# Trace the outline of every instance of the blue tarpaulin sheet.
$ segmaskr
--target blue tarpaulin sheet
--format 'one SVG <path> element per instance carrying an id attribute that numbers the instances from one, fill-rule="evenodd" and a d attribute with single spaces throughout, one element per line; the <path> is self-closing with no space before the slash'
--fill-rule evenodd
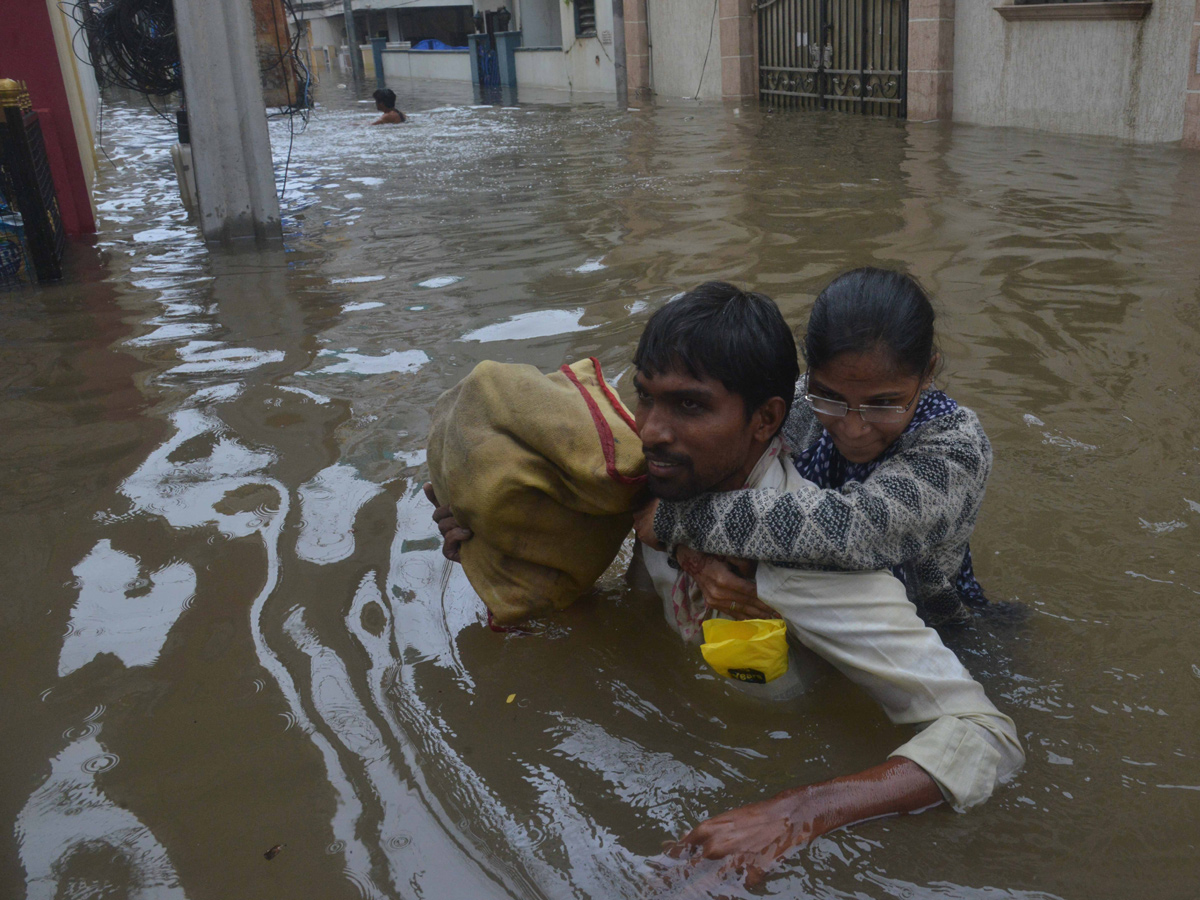
<path id="1" fill-rule="evenodd" d="M 411 46 L 410 50 L 464 50 L 469 49 L 466 47 L 457 47 L 448 45 L 436 39 L 425 39 Z"/>

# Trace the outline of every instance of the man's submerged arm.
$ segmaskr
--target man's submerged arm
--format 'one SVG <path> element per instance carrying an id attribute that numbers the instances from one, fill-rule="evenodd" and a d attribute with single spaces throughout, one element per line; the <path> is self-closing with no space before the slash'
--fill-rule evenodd
<path id="1" fill-rule="evenodd" d="M 833 829 L 880 815 L 917 811 L 945 800 L 961 810 L 985 801 L 998 781 L 1020 768 L 1024 758 L 1011 718 L 1002 715 L 938 635 L 920 621 L 900 582 L 885 572 L 849 573 L 803 572 L 759 565 L 757 576 L 758 595 L 788 621 L 790 629 L 809 649 L 819 654 L 874 697 L 894 722 L 924 727 L 886 762 L 861 773 L 787 791 L 771 799 L 736 809 L 700 824 L 676 845 L 675 855 L 698 851 L 708 858 L 730 857 L 730 866 L 745 867 L 752 878 L 789 850 Z"/>
<path id="2" fill-rule="evenodd" d="M 831 781 L 789 789 L 770 799 L 729 811 L 707 820 L 682 837 L 670 852 L 674 857 L 697 854 L 710 859 L 726 858 L 730 867 L 746 869 L 748 877 L 755 879 L 788 851 L 834 829 L 880 816 L 918 811 L 940 803 L 943 797 L 938 785 L 918 764 L 901 757 L 894 758 L 857 774 L 840 777 Z"/>

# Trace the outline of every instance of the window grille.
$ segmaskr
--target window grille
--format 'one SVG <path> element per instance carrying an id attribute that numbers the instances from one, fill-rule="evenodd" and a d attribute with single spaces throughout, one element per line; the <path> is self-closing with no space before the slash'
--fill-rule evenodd
<path id="1" fill-rule="evenodd" d="M 572 0 L 575 8 L 576 37 L 595 36 L 597 32 L 596 23 L 596 7 L 595 0 Z"/>

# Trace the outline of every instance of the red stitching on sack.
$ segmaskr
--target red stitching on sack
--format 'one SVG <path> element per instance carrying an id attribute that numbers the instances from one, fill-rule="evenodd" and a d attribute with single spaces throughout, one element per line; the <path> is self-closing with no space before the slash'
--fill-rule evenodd
<path id="1" fill-rule="evenodd" d="M 646 476 L 625 476 L 617 470 L 615 458 L 615 440 L 610 427 L 594 398 L 580 382 L 571 368 L 565 364 L 560 369 L 577 388 L 585 401 L 597 430 L 605 460 L 606 470 L 610 478 L 622 484 L 639 485 L 645 482 Z M 595 358 L 590 358 L 594 363 L 599 374 L 599 365 Z M 605 384 L 602 377 L 598 379 L 601 385 Z M 629 421 L 626 415 L 621 415 L 624 420 Z M 606 395 L 613 399 L 606 388 Z"/>
<path id="2" fill-rule="evenodd" d="M 490 630 L 495 633 L 508 634 L 516 634 L 524 636 L 529 636 L 537 633 L 536 632 L 518 625 L 503 626 L 496 623 L 492 612 L 489 607 L 487 614 L 487 625 Z"/>
<path id="3" fill-rule="evenodd" d="M 634 419 L 628 413 L 618 398 L 614 395 L 604 379 L 598 359 L 594 357 L 589 357 L 590 361 L 594 364 L 597 381 L 601 389 L 619 416 L 628 424 L 636 435 L 640 432 Z"/>

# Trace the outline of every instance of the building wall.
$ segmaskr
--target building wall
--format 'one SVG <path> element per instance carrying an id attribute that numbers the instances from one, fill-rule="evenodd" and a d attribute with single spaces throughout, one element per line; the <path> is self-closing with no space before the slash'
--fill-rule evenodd
<path id="1" fill-rule="evenodd" d="M 957 2 L 954 27 L 953 119 L 980 124 L 1025 127 L 1057 132 L 1105 135 L 1147 142 L 1177 141 L 1183 136 L 1184 101 L 1194 0 L 1155 0 L 1148 17 L 1139 21 L 1094 20 L 1006 21 L 993 10 L 996 2 Z"/>
<path id="2" fill-rule="evenodd" d="M 565 77 L 563 52 L 559 50 L 518 49 L 514 56 L 518 87 L 533 87 L 563 89 Z"/>
<path id="3" fill-rule="evenodd" d="M 286 55 L 291 40 L 290 29 L 292 24 L 280 0 L 251 0 L 256 33 L 256 47 L 259 61 L 264 101 L 267 106 L 281 106 L 288 105 L 296 100 L 296 77 L 294 67 Z"/>
<path id="4" fill-rule="evenodd" d="M 562 22 L 564 11 L 573 19 L 573 10 L 564 6 L 562 0 L 522 0 L 519 5 L 520 23 L 524 45 L 529 48 L 562 47 Z"/>
<path id="5" fill-rule="evenodd" d="M 385 50 L 382 57 L 385 77 L 391 83 L 393 79 L 410 78 L 421 80 L 446 80 L 471 82 L 470 54 L 466 51 L 423 51 Z"/>
<path id="6" fill-rule="evenodd" d="M 722 97 L 722 53 L 716 0 L 646 0 L 651 62 L 651 86 L 656 95 L 666 98 L 687 98 L 718 99 Z"/>
<path id="7" fill-rule="evenodd" d="M 345 25 L 343 16 L 332 16 L 328 17 L 310 19 L 312 42 L 314 47 L 342 46 L 345 42 Z"/>
<path id="8" fill-rule="evenodd" d="M 596 0 L 596 19 L 597 37 L 575 37 L 575 13 L 573 7 L 564 5 L 561 18 L 564 81 L 556 86 L 572 91 L 613 93 L 615 89 L 615 70 L 612 58 L 612 46 L 611 37 L 613 25 L 612 4 L 607 0 Z M 602 44 L 598 36 L 606 31 L 610 37 L 608 45 Z"/>

